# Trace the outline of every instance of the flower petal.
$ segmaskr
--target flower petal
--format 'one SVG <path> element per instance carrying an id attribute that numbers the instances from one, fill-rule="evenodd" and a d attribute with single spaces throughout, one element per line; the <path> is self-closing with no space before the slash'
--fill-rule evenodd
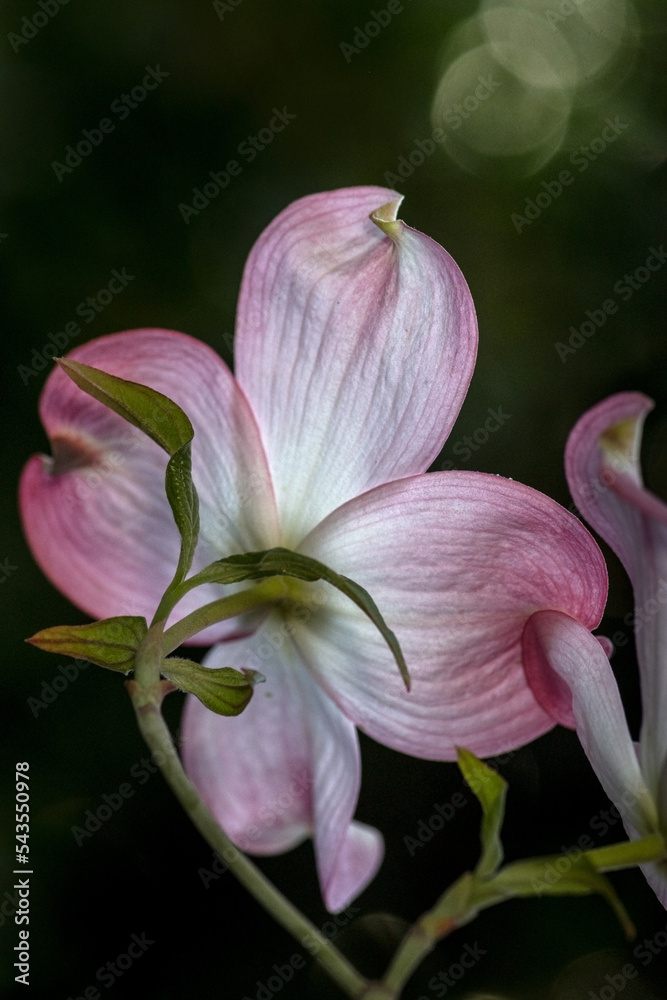
<path id="1" fill-rule="evenodd" d="M 551 712 L 555 704 L 548 693 L 551 680 L 540 681 L 538 674 L 552 671 L 560 683 L 566 685 L 570 693 L 571 709 L 578 735 L 587 756 L 606 793 L 621 813 L 628 826 L 644 837 L 657 829 L 658 820 L 655 803 L 646 786 L 629 731 L 616 680 L 603 647 L 587 628 L 561 612 L 544 610 L 530 617 L 524 632 L 524 656 L 528 676 L 536 696 L 544 699 L 544 707 Z M 560 707 L 563 695 L 560 691 L 556 707 Z"/>
<path id="2" fill-rule="evenodd" d="M 641 677 L 643 712 L 640 752 L 643 771 L 650 789 L 656 795 L 662 769 L 667 758 L 667 564 L 667 505 L 643 488 L 639 457 L 643 421 L 654 404 L 640 393 L 622 393 L 608 398 L 587 412 L 576 425 L 569 438 L 566 453 L 566 470 L 572 495 L 582 514 L 615 551 L 623 563 L 633 584 L 635 603 L 634 626 Z"/>
<path id="3" fill-rule="evenodd" d="M 55 585 L 94 618 L 133 613 L 151 617 L 176 568 L 180 539 L 163 489 L 167 455 L 136 428 L 80 389 L 58 368 L 48 378 L 40 402 L 41 416 L 56 457 L 34 456 L 27 465 L 21 481 L 20 502 L 26 534 L 35 557 Z M 277 531 L 271 486 L 262 447 L 250 409 L 223 361 L 205 345 L 185 335 L 163 330 L 137 330 L 104 337 L 77 348 L 68 356 L 121 377 L 146 384 L 172 398 L 185 410 L 194 425 L 193 476 L 200 495 L 202 538 L 195 557 L 194 570 L 233 552 L 265 548 L 276 543 Z M 180 604 L 176 618 L 222 593 L 217 586 L 197 589 Z M 230 632 L 227 624 L 201 635 L 200 641 L 209 642 Z"/>
<path id="4" fill-rule="evenodd" d="M 662 905 L 667 909 L 667 861 L 665 860 L 659 862 L 641 866 L 644 875 Z"/>
<path id="5" fill-rule="evenodd" d="M 235 844 L 251 854 L 274 854 L 287 850 L 313 834 L 318 872 L 326 907 L 333 913 L 343 909 L 375 875 L 383 854 L 382 838 L 376 830 L 352 821 L 360 784 L 360 760 L 356 730 L 312 679 L 292 644 L 286 625 L 276 613 L 251 637 L 215 647 L 204 661 L 207 666 L 251 666 L 262 671 L 267 681 L 258 687 L 247 709 L 237 718 L 215 716 L 191 696 L 187 701 L 183 721 L 183 755 L 186 769 L 206 803 Z"/>
<path id="6" fill-rule="evenodd" d="M 334 593 L 299 626 L 294 638 L 314 673 L 345 712 L 365 732 L 390 747 L 422 758 L 455 759 L 458 744 L 484 757 L 519 747 L 548 730 L 554 721 L 536 701 L 525 678 L 521 658 L 521 637 L 526 620 L 537 610 L 555 607 L 582 621 L 587 628 L 597 625 L 606 597 L 606 568 L 598 547 L 579 521 L 549 498 L 518 483 L 482 473 L 448 472 L 417 476 L 377 488 L 337 509 L 305 539 L 300 549 L 356 581 L 370 592 L 401 645 L 412 677 L 411 691 L 406 692 L 395 664 L 378 633 L 349 602 Z"/>
<path id="7" fill-rule="evenodd" d="M 467 391 L 475 360 L 478 327 L 468 286 L 453 260 L 437 243 L 394 219 L 401 197 L 386 189 L 361 186 L 302 198 L 282 212 L 261 236 L 248 258 L 240 296 L 235 353 L 235 372 L 257 415 L 275 486 L 286 546 L 292 547 L 333 508 L 375 485 L 425 470 L 433 462 L 451 429 Z"/>

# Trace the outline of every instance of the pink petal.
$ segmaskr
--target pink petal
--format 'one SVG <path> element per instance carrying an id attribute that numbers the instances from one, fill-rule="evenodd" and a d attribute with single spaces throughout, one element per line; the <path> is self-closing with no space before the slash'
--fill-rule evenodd
<path id="1" fill-rule="evenodd" d="M 667 909 L 667 861 L 663 861 L 642 866 L 642 871 L 661 904 Z"/>
<path id="2" fill-rule="evenodd" d="M 593 768 L 605 791 L 620 813 L 630 839 L 648 835 L 665 826 L 665 816 L 659 817 L 655 802 L 667 802 L 665 791 L 658 789 L 657 798 L 650 793 L 640 770 L 635 746 L 631 739 L 617 685 L 603 646 L 585 627 L 560 612 L 542 611 L 532 616 L 524 630 L 524 658 L 529 679 L 536 695 L 547 710 L 555 715 L 561 711 L 566 692 L 578 736 Z M 667 908 L 667 861 L 641 865 L 643 873 L 662 904 Z"/>
<path id="3" fill-rule="evenodd" d="M 549 712 L 558 711 L 562 700 L 562 692 L 557 692 L 556 703 L 549 697 L 550 677 L 536 684 L 538 672 L 553 673 L 557 685 L 565 685 L 570 694 L 571 711 L 580 741 L 605 791 L 632 828 L 644 836 L 656 829 L 657 819 L 655 805 L 642 776 L 614 675 L 603 648 L 586 627 L 561 612 L 544 610 L 532 616 L 526 626 L 524 636 L 524 652 L 528 675 L 535 693 Z"/>
<path id="4" fill-rule="evenodd" d="M 178 563 L 179 537 L 163 488 L 167 454 L 137 429 L 79 389 L 59 368 L 48 377 L 40 402 L 41 417 L 54 449 L 55 459 L 35 455 L 26 466 L 21 482 L 20 501 L 26 535 L 35 557 L 54 584 L 93 618 L 136 613 L 150 618 Z M 265 548 L 277 543 L 275 513 L 267 467 L 252 413 L 223 361 L 205 345 L 185 335 L 163 330 L 137 330 L 100 338 L 76 349 L 68 356 L 124 378 L 149 385 L 173 399 L 187 412 L 194 426 L 193 473 L 201 501 L 202 539 L 195 558 L 195 569 L 232 552 Z M 177 617 L 223 592 L 217 587 L 200 588 L 182 602 Z M 201 641 L 208 642 L 230 631 L 227 625 L 202 635 Z"/>
<path id="5" fill-rule="evenodd" d="M 284 544 L 292 547 L 333 508 L 377 484 L 426 470 L 437 456 L 454 422 L 468 388 L 476 354 L 477 328 L 472 300 L 463 276 L 449 255 L 437 243 L 394 219 L 401 197 L 386 189 L 358 187 L 314 195 L 297 201 L 280 214 L 261 236 L 248 258 L 240 296 L 235 354 L 235 372 L 257 415 L 272 472 L 284 533 Z M 382 206 L 383 229 L 368 218 Z"/>
<path id="6" fill-rule="evenodd" d="M 643 516 L 667 526 L 667 506 L 643 488 L 639 457 L 643 424 L 646 416 L 653 407 L 653 402 L 641 394 L 628 392 L 611 396 L 585 413 L 572 430 L 566 447 L 566 471 L 573 498 L 582 514 L 618 555 L 635 585 L 644 575 L 646 542 L 644 535 Z"/>
<path id="7" fill-rule="evenodd" d="M 642 767 L 650 789 L 657 789 L 661 771 L 667 759 L 667 565 L 667 505 L 643 488 L 639 458 L 643 422 L 653 403 L 639 393 L 621 393 L 604 400 L 581 418 L 571 433 L 566 450 L 566 469 L 573 498 L 584 516 L 620 557 L 633 583 L 635 602 L 634 626 L 641 676 L 642 698 L 644 711 L 640 742 Z"/>
<path id="8" fill-rule="evenodd" d="M 590 627 L 596 626 L 605 604 L 607 572 L 599 549 L 578 520 L 545 496 L 518 483 L 486 474 L 447 472 L 417 476 L 377 488 L 338 509 L 313 531 L 300 548 L 368 589 L 403 648 L 412 678 L 411 692 L 406 692 L 395 664 L 379 634 L 350 602 L 332 591 L 295 633 L 295 640 L 311 668 L 345 713 L 365 732 L 386 745 L 418 757 L 454 759 L 459 744 L 484 757 L 517 748 L 550 729 L 554 720 L 536 701 L 525 678 L 521 657 L 521 637 L 526 620 L 537 610 L 556 607 Z"/>
<path id="9" fill-rule="evenodd" d="M 239 717 L 227 718 L 211 714 L 193 696 L 187 699 L 182 732 L 183 757 L 189 776 L 229 837 L 242 849 L 252 854 L 275 854 L 289 849 L 311 834 L 314 838 L 318 874 L 325 903 L 330 912 L 338 912 L 360 893 L 377 872 L 383 853 L 382 838 L 376 830 L 352 821 L 360 785 L 360 760 L 356 731 L 309 675 L 292 643 L 287 625 L 276 613 L 251 637 L 215 647 L 204 661 L 209 666 L 250 666 L 263 672 L 267 682 L 258 686 L 248 707 Z"/>

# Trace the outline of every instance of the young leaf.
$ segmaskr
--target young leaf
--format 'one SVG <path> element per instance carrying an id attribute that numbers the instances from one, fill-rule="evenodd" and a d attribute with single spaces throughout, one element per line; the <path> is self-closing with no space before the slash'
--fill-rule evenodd
<path id="1" fill-rule="evenodd" d="M 215 562 L 185 582 L 179 590 L 179 596 L 199 585 L 206 583 L 226 584 L 283 575 L 309 582 L 323 580 L 342 592 L 366 614 L 383 636 L 395 659 L 407 690 L 410 691 L 410 675 L 397 639 L 394 633 L 386 624 L 378 608 L 368 592 L 352 580 L 335 572 L 313 558 L 279 547 L 270 550 L 235 555 Z"/>
<path id="2" fill-rule="evenodd" d="M 141 384 L 129 381 L 67 358 L 59 358 L 58 363 L 62 370 L 83 390 L 110 408 L 149 436 L 171 456 L 192 440 L 194 433 L 188 417 L 174 402 L 161 393 Z"/>
<path id="3" fill-rule="evenodd" d="M 199 534 L 199 511 L 198 496 L 191 477 L 191 453 L 190 446 L 194 433 L 190 420 L 181 408 L 165 395 L 147 386 L 126 380 L 67 358 L 60 358 L 57 363 L 79 387 L 145 433 L 170 455 L 165 477 L 166 492 L 181 538 L 181 548 L 176 574 L 159 609 L 161 617 L 173 588 L 184 579 L 191 565 Z"/>
<path id="4" fill-rule="evenodd" d="M 191 475 L 191 446 L 189 441 L 171 457 L 167 466 L 165 481 L 166 492 L 181 538 L 181 548 L 178 565 L 174 578 L 178 582 L 183 580 L 191 566 L 199 535 L 200 522 L 198 496 Z"/>
<path id="5" fill-rule="evenodd" d="M 85 625 L 71 626 L 65 625 L 41 630 L 26 641 L 43 650 L 88 661 L 100 666 L 125 673 L 132 668 L 137 649 L 147 632 L 147 625 L 144 618 L 132 616 L 119 616 Z"/>
<path id="6" fill-rule="evenodd" d="M 485 878 L 495 873 L 503 860 L 503 849 L 500 837 L 500 832 L 504 817 L 507 783 L 495 770 L 485 764 L 469 751 L 458 747 L 458 765 L 464 778 L 482 806 L 483 816 L 481 831 L 482 855 L 474 873 L 480 878 Z"/>
<path id="7" fill-rule="evenodd" d="M 229 667 L 210 669 L 201 666 L 195 662 L 179 658 L 168 658 L 163 661 L 159 671 L 181 690 L 194 694 L 205 706 L 215 713 L 227 716 L 238 715 L 244 710 L 252 697 L 254 685 L 264 681 L 264 677 L 256 671 L 248 670 L 241 672 Z"/>

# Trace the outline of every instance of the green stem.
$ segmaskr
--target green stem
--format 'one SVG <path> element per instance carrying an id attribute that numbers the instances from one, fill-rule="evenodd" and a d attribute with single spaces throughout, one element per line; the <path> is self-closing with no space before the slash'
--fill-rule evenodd
<path id="1" fill-rule="evenodd" d="M 309 949 L 349 997 L 359 1000 L 366 995 L 370 985 L 335 947 L 229 840 L 205 805 L 184 771 L 170 732 L 161 714 L 161 703 L 167 683 L 159 681 L 159 669 L 162 655 L 161 622 L 150 629 L 137 655 L 135 675 L 139 680 L 126 682 L 132 700 L 140 730 L 167 782 L 195 826 L 215 852 L 222 857 L 241 883 L 288 932 L 301 942 L 308 937 Z"/>
<path id="2" fill-rule="evenodd" d="M 477 905 L 473 902 L 474 886 L 474 877 L 470 872 L 466 872 L 443 893 L 434 907 L 422 915 L 409 930 L 395 954 L 381 983 L 389 990 L 389 996 L 399 998 L 403 988 L 413 973 L 438 942 L 476 915 Z M 371 992 L 367 1000 L 376 1000 Z"/>
<path id="3" fill-rule="evenodd" d="M 665 858 L 667 851 L 664 839 L 661 835 L 656 833 L 639 840 L 629 841 L 585 851 L 584 854 L 594 867 L 600 872 L 614 871 Z"/>
<path id="4" fill-rule="evenodd" d="M 363 1000 L 382 1000 L 386 997 L 397 997 L 415 970 L 441 939 L 475 917 L 479 911 L 511 898 L 513 894 L 502 890 L 500 883 L 504 869 L 500 869 L 498 889 L 494 894 L 494 878 L 478 882 L 471 873 L 466 873 L 447 890 L 432 909 L 423 914 L 408 932 L 393 958 L 382 982 L 389 992 L 384 994 L 371 991 Z M 665 842 L 658 833 L 638 841 L 628 841 L 583 852 L 598 872 L 614 871 L 665 858 Z"/>
<path id="5" fill-rule="evenodd" d="M 166 656 L 184 642 L 209 626 L 244 613 L 267 608 L 278 601 L 285 586 L 279 583 L 279 590 L 274 579 L 263 582 L 253 587 L 216 600 L 205 605 L 186 616 L 164 632 L 163 656 Z"/>

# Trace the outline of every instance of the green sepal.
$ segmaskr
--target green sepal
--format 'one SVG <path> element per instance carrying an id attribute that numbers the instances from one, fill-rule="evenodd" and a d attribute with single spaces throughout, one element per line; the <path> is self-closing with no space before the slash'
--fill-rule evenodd
<path id="1" fill-rule="evenodd" d="M 628 939 L 635 935 L 635 928 L 609 880 L 592 864 L 584 852 L 576 856 L 561 854 L 528 859 L 509 864 L 498 873 L 489 884 L 489 888 L 502 898 L 580 895 L 597 893 L 603 896 L 612 907 Z"/>
<path id="2" fill-rule="evenodd" d="M 500 837 L 500 832 L 504 818 L 507 783 L 499 774 L 469 751 L 463 748 L 457 748 L 458 765 L 464 778 L 479 801 L 483 811 L 481 831 L 482 854 L 475 871 L 476 877 L 487 878 L 495 873 L 502 862 L 504 853 Z"/>
<path id="3" fill-rule="evenodd" d="M 410 675 L 398 641 L 394 633 L 386 624 L 377 606 L 368 592 L 352 580 L 335 572 L 317 560 L 281 547 L 269 550 L 235 555 L 215 562 L 185 582 L 179 592 L 184 593 L 195 587 L 205 583 L 228 584 L 277 576 L 286 576 L 309 582 L 323 580 L 340 591 L 362 610 L 379 630 L 394 656 L 407 690 L 410 691 Z"/>
<path id="4" fill-rule="evenodd" d="M 148 631 L 145 618 L 133 616 L 119 616 L 88 624 L 71 626 L 67 625 L 49 628 L 40 631 L 26 641 L 43 650 L 88 661 L 101 667 L 125 673 L 132 669 L 138 647 Z"/>
<path id="5" fill-rule="evenodd" d="M 165 476 L 166 494 L 181 537 L 181 547 L 177 571 L 163 601 L 167 605 L 173 587 L 182 581 L 190 568 L 199 536 L 199 504 L 191 473 L 191 442 L 194 436 L 192 424 L 183 410 L 165 395 L 145 385 L 123 379 L 87 365 L 65 358 L 57 359 L 61 368 L 80 388 L 142 431 L 160 446 L 170 457 Z M 171 608 L 164 609 L 161 603 L 160 613 Z"/>
<path id="6" fill-rule="evenodd" d="M 210 710 L 223 716 L 234 716 L 240 714 L 247 706 L 252 696 L 255 684 L 263 682 L 265 678 L 258 672 L 251 670 L 238 671 L 229 667 L 209 669 L 187 659 L 177 658 L 168 658 L 163 661 L 159 671 L 179 689 L 193 694 Z"/>

